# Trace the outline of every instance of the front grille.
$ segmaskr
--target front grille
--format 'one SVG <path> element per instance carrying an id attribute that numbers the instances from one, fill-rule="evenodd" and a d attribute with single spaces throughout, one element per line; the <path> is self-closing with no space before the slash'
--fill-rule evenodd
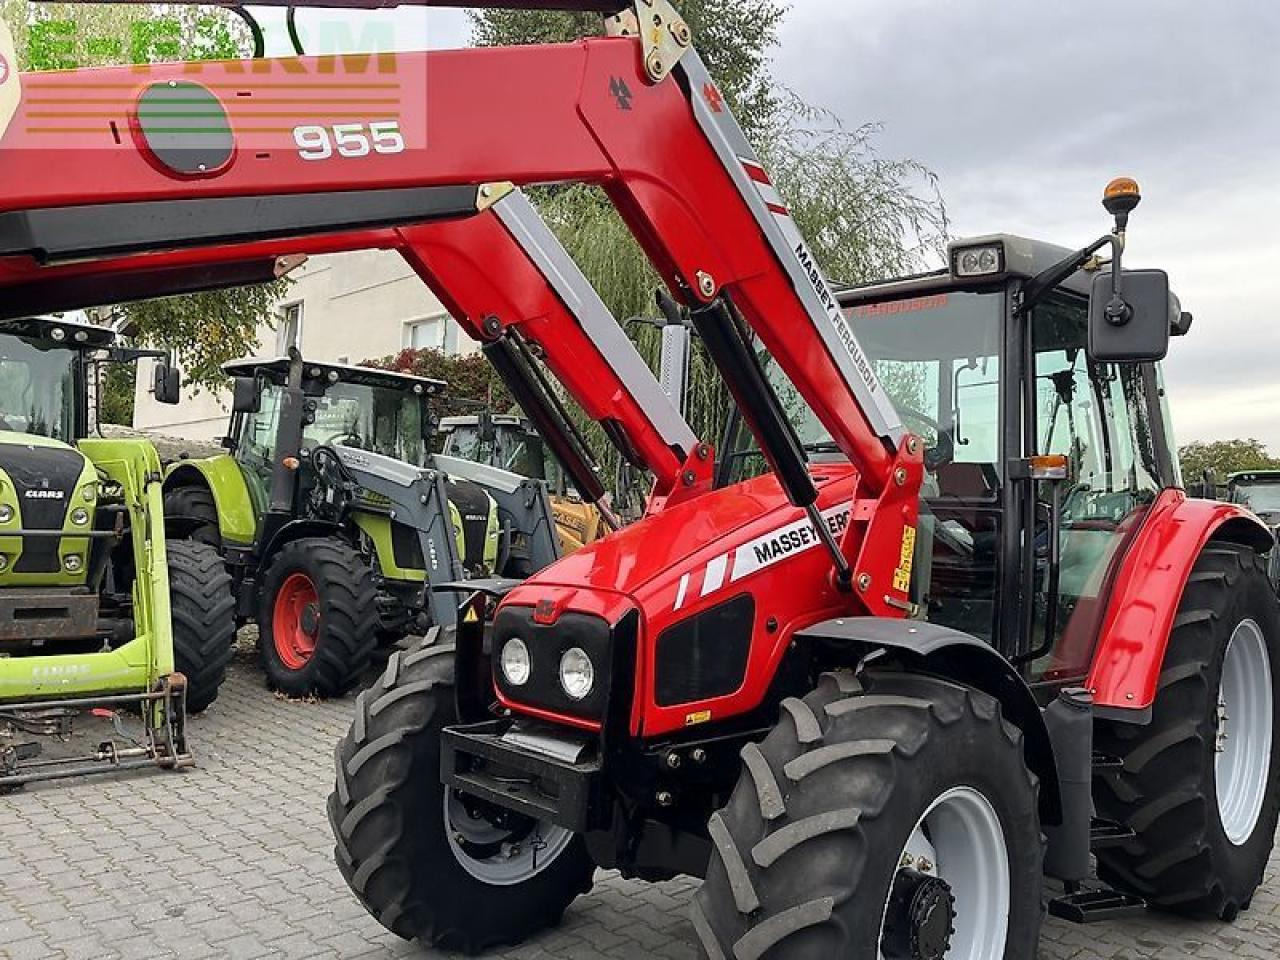
<path id="1" fill-rule="evenodd" d="M 742 594 L 671 626 L 657 638 L 655 660 L 655 697 L 659 707 L 703 701 L 735 692 L 744 682 L 751 645 L 755 608 L 752 595 Z"/>
<path id="2" fill-rule="evenodd" d="M 490 506 L 490 501 L 486 492 L 476 484 L 451 480 L 446 483 L 448 499 L 458 511 L 461 520 L 463 535 L 463 566 L 469 573 L 483 571 L 485 567 L 485 554 Z"/>
<path id="3" fill-rule="evenodd" d="M 0 449 L 0 465 L 9 476 L 18 499 L 21 523 L 24 529 L 57 531 L 63 528 L 67 511 L 85 463 L 83 455 L 74 449 L 31 447 L 7 445 Z M 23 551 L 13 569 L 20 573 L 58 573 L 61 569 L 59 550 L 60 540 L 56 537 L 26 537 L 23 542 Z"/>

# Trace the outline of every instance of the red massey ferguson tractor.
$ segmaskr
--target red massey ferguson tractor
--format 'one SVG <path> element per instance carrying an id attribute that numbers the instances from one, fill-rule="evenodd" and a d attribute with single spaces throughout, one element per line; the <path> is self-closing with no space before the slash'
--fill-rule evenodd
<path id="1" fill-rule="evenodd" d="M 1082 923 L 1149 905 L 1228 920 L 1247 907 L 1269 857 L 1280 801 L 1275 731 L 1280 611 L 1263 569 L 1272 534 L 1238 505 L 1188 499 L 1181 490 L 1157 361 L 1188 324 L 1161 271 L 1122 269 L 1123 238 L 1138 186 L 1117 180 L 1105 195 L 1115 228 L 1077 252 L 1003 235 L 953 245 L 946 271 L 834 294 L 691 44 L 688 28 L 665 0 L 506 3 L 609 13 L 607 36 L 569 45 L 386 55 L 378 88 L 402 104 L 398 120 L 297 94 L 364 80 L 353 61 L 326 57 L 31 76 L 0 142 L 8 192 L 0 200 L 0 280 L 10 304 L 103 300 L 193 289 L 269 275 L 278 255 L 377 246 L 399 250 L 483 347 L 588 499 L 600 496 L 547 371 L 656 483 L 644 518 L 523 581 L 468 582 L 456 642 L 397 652 L 358 704 L 329 802 L 339 868 L 365 906 L 394 933 L 468 953 L 519 940 L 556 921 L 602 866 L 640 877 L 703 876 L 691 922 L 708 957 L 1018 960 L 1035 956 L 1045 874 L 1055 881 L 1049 911 Z M 719 471 L 522 194 L 507 184 L 583 181 L 601 186 L 638 238 L 730 388 L 747 432 L 726 438 Z M 30 115 L 83 101 L 87 83 L 104 106 L 93 130 Z M 260 100 L 299 119 L 255 124 Z M 757 454 L 769 472 L 732 483 Z M 185 119 L 162 123 L 172 101 Z"/>

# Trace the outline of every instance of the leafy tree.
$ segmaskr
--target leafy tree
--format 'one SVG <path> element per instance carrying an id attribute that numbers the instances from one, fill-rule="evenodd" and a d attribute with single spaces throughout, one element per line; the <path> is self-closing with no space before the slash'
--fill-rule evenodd
<path id="1" fill-rule="evenodd" d="M 1207 470 L 1211 471 L 1216 481 L 1221 484 L 1230 473 L 1247 470 L 1280 468 L 1280 458 L 1271 456 L 1263 442 L 1253 438 L 1205 442 L 1199 441 L 1186 444 L 1178 449 L 1184 480 L 1188 482 L 1198 482 Z"/>
<path id="2" fill-rule="evenodd" d="M 0 0 L 0 12 L 12 29 L 22 70 L 47 70 L 183 59 L 190 60 L 237 58 L 246 55 L 251 45 L 244 25 L 224 14 L 196 7 L 167 7 L 125 4 L 30 3 L 25 0 Z M 97 312 L 123 324 L 139 342 L 175 351 L 188 384 L 214 389 L 225 382 L 219 366 L 255 348 L 257 328 L 273 319 L 273 307 L 287 287 L 287 279 L 264 285 L 193 294 L 125 304 Z M 132 388 L 132 376 L 117 372 L 105 378 L 103 402 L 104 415 L 119 418 L 132 413 L 132 399 L 119 394 Z"/>

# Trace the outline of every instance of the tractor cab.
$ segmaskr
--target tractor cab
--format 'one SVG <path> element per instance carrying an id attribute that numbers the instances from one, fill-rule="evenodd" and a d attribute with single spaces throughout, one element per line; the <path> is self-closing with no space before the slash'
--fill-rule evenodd
<path id="1" fill-rule="evenodd" d="M 1157 359 L 1108 358 L 1096 347 L 1098 298 L 1110 296 L 1110 268 L 1093 256 L 1058 278 L 1074 251 L 1040 241 L 1001 234 L 952 242 L 946 270 L 843 290 L 837 297 L 904 424 L 925 442 L 921 534 L 917 541 L 913 601 L 927 619 L 985 639 L 1040 680 L 1082 677 L 1088 669 L 1117 558 L 1162 490 L 1182 485 Z M 829 434 L 797 396 L 774 366 L 769 370 L 786 407 L 802 411 L 793 419 L 802 446 L 816 464 L 842 459 Z M 1158 346 L 1190 325 L 1167 288 L 1155 294 L 1160 307 L 1167 303 L 1167 328 L 1151 335 Z"/>
<path id="2" fill-rule="evenodd" d="M 354 366 L 303 361 L 301 371 L 301 386 L 304 402 L 299 448 L 304 465 L 316 447 L 337 445 L 374 454 L 421 467 L 428 454 L 427 443 L 431 435 L 430 399 L 443 393 L 445 383 L 406 374 Z M 224 371 L 234 379 L 233 413 L 226 444 L 241 467 L 259 513 L 267 510 L 283 399 L 290 375 L 290 358 L 240 360 L 224 365 Z M 307 466 L 298 493 L 305 496 L 309 490 Z"/>
<path id="3" fill-rule="evenodd" d="M 103 362 L 131 362 L 143 357 L 167 357 L 159 351 L 126 348 L 118 345 L 116 332 L 109 327 L 53 317 L 29 317 L 0 321 L 0 433 L 19 433 L 72 444 L 90 434 L 94 417 L 92 391 L 97 365 Z M 178 403 L 179 386 L 178 372 L 166 362 L 155 365 L 153 389 L 159 402 Z"/>
<path id="4" fill-rule="evenodd" d="M 1228 475 L 1226 485 L 1226 498 L 1229 502 L 1242 504 L 1273 528 L 1280 524 L 1280 470 L 1259 469 L 1259 470 L 1240 471 Z"/>
<path id="5" fill-rule="evenodd" d="M 546 483 L 561 554 L 568 554 L 606 535 L 608 529 L 597 506 L 585 500 L 572 484 L 563 468 L 525 417 L 511 414 L 485 414 L 447 417 L 440 420 L 437 431 L 443 438 L 441 453 L 446 456 L 488 465 Z"/>
<path id="6" fill-rule="evenodd" d="M 453 416 L 440 419 L 437 430 L 443 441 L 441 451 L 446 455 L 492 465 L 530 478 L 548 481 L 554 493 L 563 494 L 568 487 L 562 470 L 525 417 L 512 414 L 487 414 Z"/>

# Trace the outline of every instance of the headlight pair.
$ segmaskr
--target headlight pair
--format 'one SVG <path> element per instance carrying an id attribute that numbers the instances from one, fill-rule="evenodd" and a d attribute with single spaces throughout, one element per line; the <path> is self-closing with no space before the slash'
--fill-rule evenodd
<path id="1" fill-rule="evenodd" d="M 580 647 L 574 646 L 564 651 L 560 658 L 558 673 L 561 688 L 567 696 L 579 702 L 589 696 L 594 688 L 596 668 L 588 653 Z M 530 652 L 526 643 L 518 637 L 512 637 L 503 645 L 499 659 L 501 672 L 507 683 L 515 687 L 525 686 L 532 674 L 532 665 Z"/>

